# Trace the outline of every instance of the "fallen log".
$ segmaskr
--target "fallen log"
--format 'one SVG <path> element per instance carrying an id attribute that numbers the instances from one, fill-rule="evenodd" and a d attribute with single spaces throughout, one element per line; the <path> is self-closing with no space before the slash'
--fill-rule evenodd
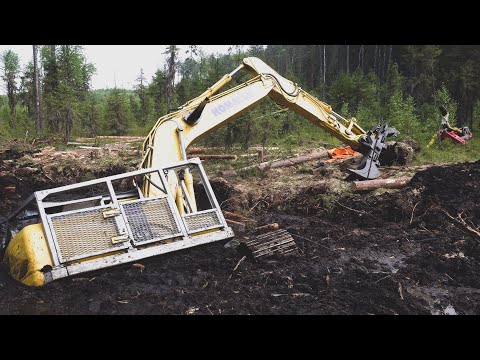
<path id="1" fill-rule="evenodd" d="M 254 232 L 257 233 L 263 233 L 278 230 L 280 227 L 278 223 L 271 223 L 273 224 L 269 224 L 261 226 L 256 228 Z"/>
<path id="2" fill-rule="evenodd" d="M 193 156 L 188 156 L 189 159 L 198 157 L 199 158 L 202 160 L 214 159 L 233 160 L 237 160 L 237 155 L 228 154 L 222 155 L 205 155 L 201 154 L 203 155 Z"/>
<path id="3" fill-rule="evenodd" d="M 302 155 L 282 160 L 275 160 L 258 164 L 258 165 L 249 166 L 238 170 L 239 172 L 251 169 L 257 168 L 261 170 L 267 169 L 287 167 L 292 166 L 306 162 L 310 161 L 324 158 L 328 158 L 328 154 L 326 148 L 321 148 L 321 149 L 305 155 Z"/>
<path id="4" fill-rule="evenodd" d="M 101 147 L 87 146 L 79 146 L 80 149 L 95 150 L 99 150 L 103 149 Z"/>
<path id="5" fill-rule="evenodd" d="M 93 142 L 67 142 L 67 145 L 84 146 L 93 146 L 96 144 Z"/>
<path id="6" fill-rule="evenodd" d="M 401 177 L 403 178 L 391 179 L 380 179 L 360 181 L 356 181 L 352 182 L 352 191 L 369 191 L 381 188 L 395 189 L 402 188 L 408 185 L 412 177 Z"/>
<path id="7" fill-rule="evenodd" d="M 231 219 L 239 221 L 248 222 L 255 222 L 256 220 L 246 217 L 242 215 L 227 211 L 223 211 L 225 217 L 231 218 Z"/>
<path id="8" fill-rule="evenodd" d="M 273 156 L 271 155 L 261 155 L 263 154 L 259 152 L 257 153 L 241 154 L 237 156 L 242 157 L 253 158 L 257 158 L 261 161 L 264 161 L 262 160 L 270 158 Z"/>
<path id="9" fill-rule="evenodd" d="M 328 158 L 328 154 L 326 148 L 322 148 L 316 151 L 309 154 L 297 156 L 283 160 L 279 159 L 250 166 L 242 168 L 238 170 L 229 170 L 219 171 L 216 176 L 225 177 L 235 177 L 241 172 L 254 169 L 264 170 L 267 169 L 279 168 L 292 166 L 306 162 L 314 160 Z"/>
<path id="10" fill-rule="evenodd" d="M 98 136 L 94 138 L 83 137 L 79 137 L 75 139 L 75 142 L 91 142 L 95 143 L 98 139 L 110 140 L 114 140 L 124 142 L 138 142 L 142 141 L 142 143 L 145 139 L 144 137 L 124 136 Z"/>
<path id="11" fill-rule="evenodd" d="M 244 223 L 232 220 L 225 218 L 227 219 L 225 219 L 228 224 L 238 228 L 240 232 L 241 231 L 245 231 L 245 229 L 246 225 Z"/>
<path id="12" fill-rule="evenodd" d="M 328 154 L 326 149 L 322 148 L 322 149 L 316 151 L 309 154 L 299 156 L 277 161 L 270 163 L 263 163 L 259 165 L 259 169 L 272 168 L 279 168 L 292 166 L 306 162 L 323 158 L 327 158 Z"/>
<path id="13" fill-rule="evenodd" d="M 218 151 L 223 152 L 228 150 L 224 147 L 192 147 L 187 149 L 187 154 L 193 154 L 204 153 L 212 151 Z M 248 150 L 256 151 L 265 150 L 267 151 L 272 150 L 277 150 L 280 148 L 278 147 L 272 147 L 252 146 L 254 147 L 249 147 Z M 237 150 L 242 150 L 242 148 L 238 147 L 233 147 L 228 149 Z"/>
<path id="14" fill-rule="evenodd" d="M 140 141 L 142 142 L 146 139 L 143 137 L 125 136 L 97 136 L 96 139 L 118 140 L 120 141 L 127 142 L 135 142 Z"/>

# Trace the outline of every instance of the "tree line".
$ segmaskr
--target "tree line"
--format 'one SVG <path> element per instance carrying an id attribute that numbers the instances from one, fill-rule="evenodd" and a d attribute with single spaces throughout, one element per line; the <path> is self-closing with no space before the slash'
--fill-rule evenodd
<path id="1" fill-rule="evenodd" d="M 256 45 L 249 46 L 232 45 L 227 54 L 207 54 L 197 45 L 189 45 L 181 61 L 180 50 L 176 45 L 168 45 L 164 54 L 164 62 L 150 79 L 146 78 L 143 69 L 139 69 L 134 88 L 129 90 L 119 88 L 96 90 L 91 89 L 91 80 L 96 70 L 95 65 L 89 62 L 81 45 L 41 45 L 32 47 L 32 61 L 21 69 L 18 55 L 9 49 L 1 55 L 1 75 L 7 94 L 0 97 L 0 138 L 24 137 L 26 132 L 39 137 L 52 134 L 68 141 L 74 136 L 119 135 L 146 135 L 157 119 L 187 101 L 197 96 L 223 76 L 231 71 L 247 56 L 259 57 L 283 76 L 299 84 L 302 88 L 328 103 L 338 112 L 347 117 L 355 116 L 362 127 L 367 129 L 379 122 L 386 122 L 400 129 L 402 136 L 425 140 L 432 135 L 439 123 L 438 106 L 445 103 L 451 114 L 452 122 L 474 128 L 479 126 L 480 47 L 471 45 Z M 300 145 L 329 140 L 328 136 L 291 112 L 280 111 L 273 102 L 265 101 L 259 106 L 203 140 L 206 144 L 227 146 L 238 145 L 246 147 L 253 143 L 282 143 Z M 234 79 L 228 88 L 248 79 L 248 73 Z"/>

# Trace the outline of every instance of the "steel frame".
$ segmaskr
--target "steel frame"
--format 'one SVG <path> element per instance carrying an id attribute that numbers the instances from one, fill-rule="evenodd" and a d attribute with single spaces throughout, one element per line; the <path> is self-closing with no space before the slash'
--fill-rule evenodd
<path id="1" fill-rule="evenodd" d="M 147 168 L 126 173 L 35 192 L 7 218 L 11 221 L 35 200 L 43 226 L 53 262 L 53 268 L 45 273 L 46 282 L 71 275 L 112 266 L 153 256 L 213 242 L 233 238 L 234 234 L 232 230 L 227 224 L 199 158 L 195 158 L 166 165 L 160 168 Z M 52 219 L 58 216 L 72 214 L 96 209 L 104 209 L 119 210 L 120 216 L 114 216 L 119 234 L 128 234 L 129 240 L 110 249 L 92 254 L 88 254 L 66 259 L 62 257 L 58 241 L 53 230 Z M 148 201 L 165 197 L 176 224 L 180 232 L 167 237 L 158 238 L 140 242 L 135 241 L 122 205 L 131 202 Z M 198 168 L 201 180 L 211 205 L 211 209 L 180 215 L 166 178 L 169 170 L 186 169 L 191 166 Z M 117 195 L 112 185 L 113 181 L 142 176 L 146 178 L 153 173 L 158 174 L 165 196 L 146 198 L 137 185 L 137 190 Z M 54 202 L 48 200 L 49 195 L 70 191 L 104 183 L 108 189 L 108 195 L 100 196 L 94 196 L 82 199 Z M 216 225 L 193 230 L 189 230 L 185 218 L 208 212 L 216 212 L 220 223 Z M 99 201 L 100 205 L 50 214 L 45 211 L 54 207 L 80 203 L 90 201 Z M 118 201 L 129 197 L 137 197 L 132 200 Z M 165 243 L 165 239 L 171 239 L 173 242 Z M 111 203 L 105 204 L 106 200 Z"/>

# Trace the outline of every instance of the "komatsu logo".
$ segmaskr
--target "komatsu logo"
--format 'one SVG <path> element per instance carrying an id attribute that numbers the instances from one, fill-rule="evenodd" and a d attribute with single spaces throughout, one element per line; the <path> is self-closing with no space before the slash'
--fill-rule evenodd
<path id="1" fill-rule="evenodd" d="M 222 114 L 231 109 L 235 108 L 241 104 L 247 102 L 245 101 L 252 97 L 252 91 L 246 91 L 228 100 L 223 101 L 222 103 L 214 107 L 211 111 L 211 113 L 215 116 L 217 116 Z"/>

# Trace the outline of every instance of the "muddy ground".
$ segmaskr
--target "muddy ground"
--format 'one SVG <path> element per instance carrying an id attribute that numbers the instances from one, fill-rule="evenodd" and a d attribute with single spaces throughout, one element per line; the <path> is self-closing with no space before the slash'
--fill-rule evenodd
<path id="1" fill-rule="evenodd" d="M 480 225 L 480 161 L 473 163 L 430 167 L 419 172 L 415 168 L 384 170 L 384 176 L 417 172 L 409 186 L 401 190 L 360 194 L 351 193 L 338 166 L 319 166 L 313 163 L 273 172 L 260 178 L 212 179 L 212 184 L 223 209 L 233 211 L 255 218 L 257 225 L 277 222 L 294 236 L 299 248 L 299 254 L 287 257 L 275 256 L 254 262 L 244 261 L 234 270 L 241 257 L 234 248 L 215 244 L 143 260 L 144 268 L 127 264 L 54 282 L 37 289 L 27 287 L 11 279 L 4 270 L 0 269 L 0 314 L 344 314 L 480 314 L 480 239 L 449 218 L 447 214 L 455 218 L 459 213 L 469 226 L 477 230 Z M 22 199 L 37 190 L 82 180 L 94 176 L 104 176 L 131 170 L 128 162 L 101 168 L 73 163 L 62 166 L 35 162 L 32 154 L 12 155 L 4 152 L 0 159 L 0 190 L 0 199 L 0 216 L 4 216 Z M 239 232 L 238 239 L 245 235 Z"/>

